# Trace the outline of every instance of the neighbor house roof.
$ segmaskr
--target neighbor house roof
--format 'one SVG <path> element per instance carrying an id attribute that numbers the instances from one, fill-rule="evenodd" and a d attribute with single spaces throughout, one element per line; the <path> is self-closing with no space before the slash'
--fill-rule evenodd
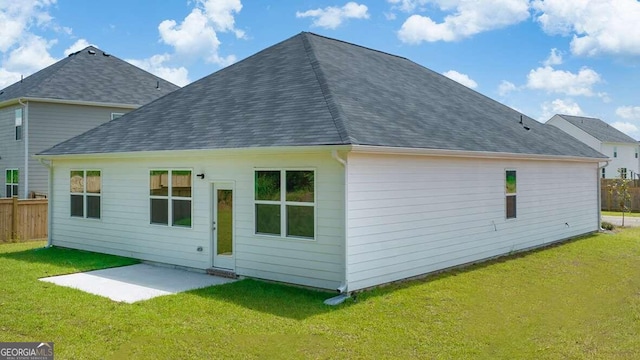
<path id="1" fill-rule="evenodd" d="M 174 92 L 167 96 L 46 151 L 42 155 L 261 147 L 331 145 L 356 145 L 570 156 L 600 158 L 604 156 L 552 126 L 545 125 L 525 116 L 521 125 L 522 114 L 405 58 L 309 33 L 303 32 Z"/>
<path id="2" fill-rule="evenodd" d="M 637 145 L 638 141 L 634 139 L 600 119 L 595 118 L 557 114 L 562 118 L 590 135 L 603 142 L 630 143 Z"/>
<path id="3" fill-rule="evenodd" d="M 133 105 L 140 106 L 150 102 L 179 88 L 175 85 L 97 48 L 89 46 L 15 83 L 0 91 L 0 103 L 13 99 L 22 98 L 64 100 L 68 101 Z"/>

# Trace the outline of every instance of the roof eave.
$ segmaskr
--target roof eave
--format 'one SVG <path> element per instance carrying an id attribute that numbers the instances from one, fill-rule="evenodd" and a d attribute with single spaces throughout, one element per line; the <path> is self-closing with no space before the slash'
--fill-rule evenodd
<path id="1" fill-rule="evenodd" d="M 566 155 L 555 155 L 531 154 L 479 151 L 454 150 L 438 149 L 397 147 L 362 145 L 353 145 L 351 151 L 357 153 L 387 154 L 398 155 L 419 155 L 428 156 L 449 157 L 472 158 L 495 159 L 524 160 L 557 161 L 584 162 L 603 162 L 611 160 L 603 154 L 603 158 L 595 157 L 585 157 Z"/>
<path id="2" fill-rule="evenodd" d="M 310 153 L 325 152 L 330 150 L 343 151 L 348 151 L 352 147 L 349 145 L 316 145 L 312 146 L 285 146 L 263 147 L 226 148 L 212 149 L 169 150 L 153 151 L 142 151 L 101 153 L 67 154 L 37 154 L 32 157 L 37 159 L 50 160 L 70 159 L 68 160 L 81 159 L 111 159 L 144 158 L 160 158 L 179 157 L 183 158 L 186 156 L 192 157 L 203 156 L 208 156 L 212 154 L 253 154 L 257 153 L 264 154 L 287 153 Z"/>
<path id="3" fill-rule="evenodd" d="M 141 106 L 141 104 L 134 104 L 116 103 L 104 102 L 82 101 L 77 100 L 57 99 L 48 98 L 28 97 L 17 97 L 0 102 L 0 108 L 11 105 L 19 103 L 19 100 L 26 101 L 46 103 L 50 103 L 72 105 L 88 106 L 101 107 L 111 107 L 126 108 L 135 109 Z"/>

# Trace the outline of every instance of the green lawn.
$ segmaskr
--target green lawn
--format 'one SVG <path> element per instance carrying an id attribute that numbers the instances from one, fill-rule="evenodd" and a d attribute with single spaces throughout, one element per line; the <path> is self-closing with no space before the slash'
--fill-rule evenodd
<path id="1" fill-rule="evenodd" d="M 619 212 L 611 211 L 601 211 L 602 215 L 609 216 L 617 216 L 621 217 L 622 215 L 622 213 L 618 211 Z M 633 213 L 627 212 L 623 215 L 625 215 L 625 217 L 640 217 L 640 213 Z"/>
<path id="2" fill-rule="evenodd" d="M 359 294 L 357 299 L 336 307 L 325 306 L 321 302 L 332 294 L 249 280 L 131 304 L 116 303 L 104 298 L 38 281 L 39 277 L 90 269 L 129 264 L 133 260 L 63 249 L 34 249 L 43 243 L 0 244 L 0 341 L 55 341 L 56 359 L 189 359 L 285 359 L 296 358 L 339 359 L 640 359 L 640 229 L 627 229 L 614 234 L 598 234 L 553 247 L 423 279 L 390 286 Z"/>

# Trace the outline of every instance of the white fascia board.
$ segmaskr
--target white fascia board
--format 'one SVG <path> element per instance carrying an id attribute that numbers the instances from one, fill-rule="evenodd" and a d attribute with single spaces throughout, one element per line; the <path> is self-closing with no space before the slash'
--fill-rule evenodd
<path id="1" fill-rule="evenodd" d="M 146 151 L 128 152 L 99 153 L 79 154 L 41 155 L 33 155 L 33 158 L 46 160 L 77 159 L 115 159 L 138 158 L 172 158 L 176 157 L 180 158 L 189 157 L 204 157 L 214 155 L 227 155 L 236 154 L 240 155 L 245 154 L 249 155 L 256 154 L 275 154 L 292 153 L 301 154 L 308 153 L 329 152 L 333 150 L 342 151 L 351 149 L 349 145 L 321 145 L 317 146 L 290 146 L 268 147 L 233 148 L 211 149 L 179 150 Z"/>
<path id="2" fill-rule="evenodd" d="M 133 104 L 111 103 L 86 101 L 72 100 L 56 99 L 46 98 L 22 97 L 18 98 L 11 99 L 0 103 L 0 108 L 11 105 L 19 103 L 19 100 L 23 101 L 47 103 L 63 104 L 72 105 L 90 106 L 99 107 L 110 107 L 123 108 L 136 109 L 142 105 Z"/>
<path id="3" fill-rule="evenodd" d="M 534 154 L 509 153 L 497 152 L 474 151 L 454 150 L 417 148 L 388 147 L 382 146 L 353 145 L 351 151 L 355 153 L 369 153 L 382 154 L 405 155 L 419 155 L 428 156 L 451 157 L 472 158 L 495 159 L 530 160 L 557 161 L 586 162 L 602 162 L 609 161 L 609 158 L 598 158 L 571 156 L 548 155 Z"/>

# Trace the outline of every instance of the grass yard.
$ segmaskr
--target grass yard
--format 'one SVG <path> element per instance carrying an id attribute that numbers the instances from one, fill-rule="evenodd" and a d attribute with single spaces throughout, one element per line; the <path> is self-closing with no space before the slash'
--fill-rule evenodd
<path id="1" fill-rule="evenodd" d="M 601 211 L 602 215 L 609 216 L 616 216 L 620 217 L 622 216 L 622 212 L 618 211 Z M 640 213 L 637 213 L 625 212 L 624 216 L 627 217 L 640 217 Z"/>
<path id="2" fill-rule="evenodd" d="M 0 244 L 0 341 L 55 341 L 56 359 L 189 359 L 289 359 L 293 358 L 338 359 L 640 359 L 640 228 L 623 230 L 615 234 L 598 234 L 550 248 L 409 282 L 389 286 L 360 294 L 356 299 L 334 308 L 321 303 L 332 294 L 249 280 L 131 304 L 116 303 L 104 298 L 38 281 L 39 277 L 91 269 L 130 264 L 134 260 L 63 249 L 34 249 L 43 243 Z"/>

